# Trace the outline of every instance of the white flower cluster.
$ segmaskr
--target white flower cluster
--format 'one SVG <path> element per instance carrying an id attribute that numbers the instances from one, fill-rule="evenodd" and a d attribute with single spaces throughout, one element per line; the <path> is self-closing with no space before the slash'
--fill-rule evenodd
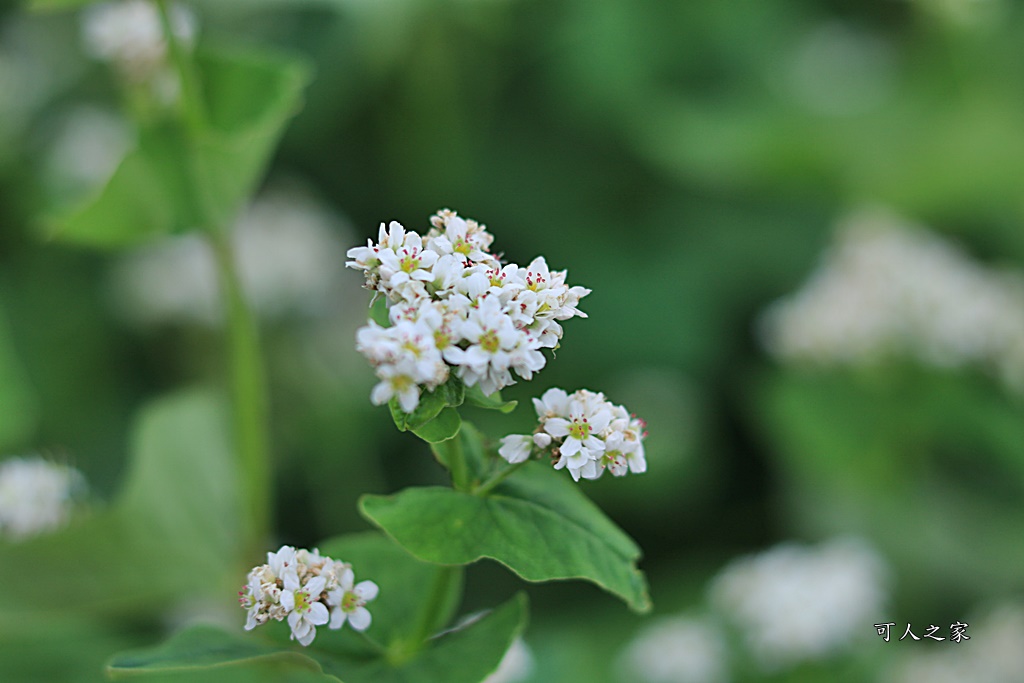
<path id="1" fill-rule="evenodd" d="M 380 380 L 370 398 L 378 406 L 396 397 L 403 411 L 410 413 L 417 407 L 423 389 L 432 390 L 448 380 L 452 370 L 468 386 L 478 385 L 487 396 L 514 382 L 511 371 L 527 381 L 547 363 L 540 349 L 557 347 L 563 332 L 560 322 L 576 316 L 586 317 L 576 306 L 589 289 L 565 285 L 566 271 L 551 271 L 543 257 L 536 258 L 527 267 L 502 263 L 489 249 L 494 237 L 478 222 L 460 217 L 453 211 L 443 210 L 431 218 L 432 228 L 424 237 L 395 222 L 380 227 L 377 243 L 348 250 L 348 266 L 364 272 L 368 289 L 385 296 L 389 304 L 389 328 L 371 322 L 357 333 L 357 349 L 371 361 Z"/>
<path id="2" fill-rule="evenodd" d="M 773 305 L 763 318 L 763 337 L 768 350 L 779 359 L 813 362 L 824 365 L 858 365 L 895 356 L 910 356 L 928 364 L 949 367 L 980 363 L 995 368 L 1007 382 L 1018 386 L 1024 384 L 1024 277 L 993 271 L 973 261 L 958 248 L 934 234 L 880 211 L 866 211 L 852 215 L 841 225 L 835 244 L 801 290 Z"/>
<path id="3" fill-rule="evenodd" d="M 824 658 L 858 642 L 858 636 L 865 642 L 875 634 L 864 626 L 877 622 L 885 607 L 887 571 L 883 560 L 872 548 L 858 540 L 838 539 L 816 548 L 784 544 L 758 555 L 738 559 L 726 567 L 713 581 L 710 590 L 711 602 L 738 628 L 747 647 L 765 670 L 776 670 L 804 661 Z"/>
<path id="4" fill-rule="evenodd" d="M 113 63 L 128 80 L 134 82 L 143 82 L 159 75 L 166 66 L 168 47 L 157 6 L 149 0 L 119 0 L 90 6 L 84 11 L 82 19 L 82 36 L 86 51 L 95 59 Z M 194 41 L 197 21 L 194 14 L 187 8 L 175 3 L 170 9 L 171 27 L 177 39 L 188 46 Z"/>
<path id="5" fill-rule="evenodd" d="M 267 552 L 267 563 L 254 568 L 248 575 L 247 583 L 239 593 L 241 606 L 249 611 L 245 629 L 250 630 L 271 620 L 282 621 L 286 619 L 291 629 L 291 637 L 307 647 L 314 639 L 316 626 L 328 625 L 329 629 L 340 629 L 346 621 L 356 630 L 363 631 L 371 625 L 371 616 L 365 605 L 378 595 L 378 586 L 371 581 L 354 582 L 354 574 L 350 565 L 319 554 L 317 550 L 296 549 L 291 546 L 283 546 L 276 552 Z"/>
<path id="6" fill-rule="evenodd" d="M 499 454 L 510 463 L 523 462 L 535 452 L 550 452 L 555 469 L 567 468 L 574 480 L 599 478 L 607 468 L 615 476 L 624 476 L 627 472 L 640 473 L 647 471 L 642 439 L 646 437 L 645 422 L 630 413 L 623 407 L 607 401 L 603 393 L 581 389 L 570 395 L 561 389 L 552 388 L 533 401 L 540 423 L 532 435 L 508 435 L 502 439 Z"/>
<path id="7" fill-rule="evenodd" d="M 22 539 L 59 528 L 67 522 L 77 492 L 84 488 L 84 478 L 79 471 L 71 467 L 51 462 L 38 457 L 26 458 L 10 458 L 0 463 L 0 535 L 16 539 Z"/>

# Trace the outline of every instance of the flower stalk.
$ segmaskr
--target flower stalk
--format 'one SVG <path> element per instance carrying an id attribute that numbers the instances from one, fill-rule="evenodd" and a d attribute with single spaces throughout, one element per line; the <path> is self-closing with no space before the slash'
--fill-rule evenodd
<path id="1" fill-rule="evenodd" d="M 158 0 L 157 4 L 170 58 L 180 82 L 179 108 L 187 157 L 185 172 L 188 192 L 215 258 L 226 320 L 226 349 L 231 399 L 232 425 L 240 491 L 239 499 L 244 552 L 256 552 L 263 547 L 270 528 L 272 501 L 270 453 L 267 426 L 268 400 L 257 323 L 244 294 L 227 228 L 211 206 L 199 147 L 208 127 L 198 75 L 193 61 L 176 36 L 166 0 Z"/>

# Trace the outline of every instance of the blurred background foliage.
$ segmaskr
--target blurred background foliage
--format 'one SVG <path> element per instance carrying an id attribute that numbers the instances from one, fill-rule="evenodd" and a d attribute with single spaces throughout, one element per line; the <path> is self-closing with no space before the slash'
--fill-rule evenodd
<path id="1" fill-rule="evenodd" d="M 394 430 L 386 410 L 369 405 L 372 371 L 353 349 L 354 329 L 365 321 L 368 296 L 341 256 L 391 218 L 423 231 L 428 215 L 445 206 L 485 222 L 508 259 L 522 263 L 539 254 L 593 291 L 581 306 L 591 318 L 571 323 L 556 359 L 535 381 L 505 392 L 522 402 L 551 386 L 597 388 L 648 420 L 650 474 L 585 484 L 586 491 L 644 547 L 657 616 L 705 609 L 708 582 L 730 559 L 790 539 L 813 542 L 854 534 L 875 547 L 891 569 L 888 609 L 861 624 L 868 639 L 852 653 L 767 675 L 735 664 L 735 680 L 883 680 L 893 661 L 928 650 L 931 643 L 882 642 L 870 621 L 950 623 L 1013 600 L 1022 588 L 1024 512 L 1024 425 L 1020 392 L 978 367 L 943 367 L 906 357 L 839 368 L 774 359 L 758 335 L 762 311 L 805 284 L 843 216 L 863 205 L 883 206 L 953 241 L 977 263 L 1000 269 L 1024 268 L 1024 126 L 1024 7 L 1008 0 L 808 0 L 705 3 L 651 0 L 224 0 L 194 3 L 202 44 L 262 46 L 303 56 L 315 67 L 305 102 L 274 155 L 265 191 L 284 189 L 313 206 L 340 250 L 322 303 L 275 310 L 264 317 L 263 331 L 271 388 L 279 540 L 301 546 L 368 526 L 355 511 L 356 496 L 439 479 L 443 475 L 418 441 Z M 40 452 L 82 469 L 96 501 L 113 500 L 127 479 L 133 417 L 142 404 L 179 388 L 221 381 L 218 326 L 187 315 L 142 322 L 125 308 L 124 255 L 76 248 L 49 238 L 44 217 L 88 194 L 91 173 L 122 139 L 93 128 L 71 153 L 59 151 L 71 122 L 86 108 L 116 120 L 120 97 L 110 70 L 84 56 L 76 13 L 33 13 L 17 5 L 0 10 L 0 443 L 3 456 Z M 533 618 L 528 635 L 535 681 L 643 680 L 620 654 L 644 622 L 589 586 L 555 584 L 530 588 Z M 74 630 L 83 616 L 68 610 L 58 625 L 0 621 L 3 680 L 97 680 L 96 668 L 115 650 L 156 640 L 174 608 L 110 618 L 85 641 L 69 638 L 59 657 L 37 653 L 35 631 Z M 517 582 L 496 566 L 482 565 L 468 574 L 468 608 L 490 605 L 511 594 Z M 531 428 L 526 406 L 500 425 L 490 413 L 470 417 L 491 437 Z M 33 670 L 29 660 L 47 659 L 47 671 Z"/>

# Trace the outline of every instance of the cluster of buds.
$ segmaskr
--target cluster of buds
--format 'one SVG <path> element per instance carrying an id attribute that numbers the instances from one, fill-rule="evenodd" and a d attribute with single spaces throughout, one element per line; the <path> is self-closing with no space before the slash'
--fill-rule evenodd
<path id="1" fill-rule="evenodd" d="M 365 605 L 377 596 L 378 586 L 372 581 L 354 582 L 354 574 L 350 565 L 319 554 L 318 550 L 297 550 L 291 546 L 282 546 L 278 551 L 267 553 L 267 563 L 254 568 L 249 573 L 247 583 L 239 593 L 239 603 L 249 612 L 245 629 L 250 630 L 271 620 L 282 621 L 286 619 L 291 629 L 291 638 L 306 647 L 314 640 L 317 626 L 328 625 L 329 629 L 339 630 L 347 621 L 355 630 L 362 631 L 370 626 L 371 616 Z"/>
<path id="2" fill-rule="evenodd" d="M 477 385 L 487 396 L 514 382 L 512 371 L 527 381 L 547 363 L 541 349 L 556 349 L 563 334 L 560 322 L 576 316 L 586 317 L 576 306 L 591 290 L 566 284 L 566 271 L 551 271 L 543 257 L 536 257 L 527 267 L 503 263 L 489 250 L 493 239 L 484 226 L 444 209 L 431 218 L 432 227 L 424 237 L 396 223 L 381 224 L 377 243 L 348 250 L 348 266 L 365 272 L 366 287 L 389 303 L 389 328 L 371 322 L 357 332 L 357 348 L 373 364 L 379 381 L 370 398 L 378 406 L 396 397 L 403 411 L 410 413 L 418 406 L 422 390 L 431 391 L 448 380 L 453 371 L 467 387 Z"/>
<path id="3" fill-rule="evenodd" d="M 561 389 L 552 388 L 533 401 L 539 420 L 538 426 L 532 435 L 508 435 L 502 439 L 499 454 L 510 463 L 523 462 L 535 454 L 549 453 L 555 469 L 567 468 L 574 479 L 598 479 L 607 469 L 615 476 L 623 476 L 628 472 L 641 473 L 647 470 L 642 440 L 646 437 L 645 422 L 628 412 L 624 407 L 609 402 L 602 393 L 581 389 L 570 395 Z"/>

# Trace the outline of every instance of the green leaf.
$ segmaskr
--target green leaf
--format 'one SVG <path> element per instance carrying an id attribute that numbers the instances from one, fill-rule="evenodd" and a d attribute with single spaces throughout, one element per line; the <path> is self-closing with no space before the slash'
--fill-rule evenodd
<path id="1" fill-rule="evenodd" d="M 466 389 L 466 400 L 470 403 L 476 406 L 487 409 L 496 410 L 506 414 L 512 412 L 516 407 L 518 402 L 514 400 L 507 401 L 503 401 L 499 391 L 489 395 L 484 395 L 478 384 Z"/>
<path id="2" fill-rule="evenodd" d="M 224 668 L 239 667 L 246 668 L 245 675 L 250 676 L 260 671 L 284 676 L 280 678 L 261 678 L 265 680 L 338 681 L 335 677 L 323 674 L 322 668 L 314 659 L 292 650 L 283 650 L 273 644 L 244 633 L 230 634 L 216 627 L 205 625 L 197 625 L 179 632 L 164 643 L 156 647 L 116 655 L 107 666 L 107 671 L 113 680 L 157 674 L 201 674 L 203 669 L 218 668 L 217 677 L 230 676 Z"/>
<path id="3" fill-rule="evenodd" d="M 588 580 L 623 599 L 632 609 L 642 612 L 651 608 L 645 578 L 635 565 L 642 553 L 635 543 L 580 492 L 579 488 L 560 473 L 538 463 L 530 463 L 501 484 L 490 496 L 480 497 L 441 487 L 410 488 L 391 496 L 364 496 L 360 501 L 361 513 L 418 558 L 441 564 L 468 564 L 485 557 L 498 561 L 529 582 L 572 578 Z"/>
<path id="4" fill-rule="evenodd" d="M 368 605 L 373 618 L 372 625 L 365 633 L 366 637 L 389 651 L 400 652 L 407 650 L 421 633 L 434 634 L 446 626 L 454 614 L 462 589 L 462 573 L 418 560 L 381 533 L 373 531 L 365 533 L 341 536 L 323 541 L 318 546 L 322 554 L 351 564 L 357 581 L 372 580 L 380 589 L 380 596 Z M 430 623 L 424 623 L 423 607 L 424 599 L 439 581 L 448 583 L 446 594 L 451 597 L 437 611 Z M 334 638 L 330 636 L 321 639 L 319 635 L 315 643 L 329 651 Z"/>
<path id="5" fill-rule="evenodd" d="M 372 580 L 381 588 L 378 596 L 369 606 L 374 621 L 363 636 L 346 627 L 339 632 L 321 628 L 311 646 L 303 649 L 286 639 L 287 625 L 271 623 L 250 634 L 229 634 L 207 626 L 189 628 L 161 646 L 116 656 L 108 669 L 116 678 L 173 673 L 207 677 L 239 671 L 263 672 L 272 663 L 289 676 L 280 680 L 343 680 L 352 683 L 407 683 L 411 682 L 476 683 L 495 670 L 506 650 L 525 625 L 526 599 L 522 594 L 481 618 L 424 641 L 423 636 L 435 634 L 450 621 L 461 595 L 461 572 L 417 560 L 380 533 L 372 532 L 329 539 L 318 546 L 323 554 L 352 564 L 357 581 Z M 440 587 L 446 597 L 440 605 L 427 606 L 428 597 Z"/>
<path id="6" fill-rule="evenodd" d="M 444 395 L 439 391 L 425 391 L 421 393 L 419 402 L 415 410 L 411 413 L 405 413 L 400 406 L 397 399 L 393 398 L 388 403 L 393 420 L 400 431 L 414 430 L 426 424 L 437 416 L 446 406 Z"/>
<path id="7" fill-rule="evenodd" d="M 199 626 L 184 630 L 159 647 L 117 655 L 107 669 L 115 680 L 143 675 L 148 678 L 176 674 L 181 680 L 228 681 L 238 680 L 315 682 L 342 681 L 354 683 L 477 683 L 495 670 L 512 642 L 524 629 L 527 613 L 525 596 L 520 594 L 508 602 L 459 628 L 430 641 L 427 648 L 408 658 L 396 660 L 389 656 L 352 655 L 323 649 L 334 638 L 355 637 L 351 629 L 345 628 L 339 633 L 322 628 L 310 648 L 300 649 L 295 645 L 277 645 L 260 639 L 254 634 L 228 634 L 215 627 Z M 409 590 L 398 585 L 391 596 L 404 603 L 401 594 Z M 387 593 L 382 589 L 377 601 L 384 601 Z M 242 679 L 243 675 L 261 674 L 253 679 Z M 378 625 L 376 611 L 371 631 Z"/>
<path id="8" fill-rule="evenodd" d="M 10 591 L 3 604 L 9 613 L 65 612 L 76 610 L 91 612 L 148 611 L 174 597 L 203 595 L 203 591 L 218 594 L 233 582 L 239 548 L 239 527 L 235 469 L 229 441 L 225 404 L 216 396 L 194 391 L 158 401 L 143 411 L 133 437 L 133 458 L 124 491 L 111 507 L 75 521 L 65 529 L 19 542 L 0 542 L 0 581 L 12 586 L 24 581 L 26 567 L 31 567 L 33 581 L 46 588 L 41 591 Z M 198 585 L 194 579 L 197 575 L 207 577 Z"/>
<path id="9" fill-rule="evenodd" d="M 431 641 L 429 647 L 408 661 L 390 662 L 384 657 L 368 661 L 348 661 L 315 654 L 326 672 L 334 674 L 350 683 L 478 683 L 495 670 L 513 641 L 524 629 L 527 616 L 526 595 L 519 594 L 510 601 L 459 629 Z M 383 590 L 377 600 L 383 600 Z"/>
<path id="10" fill-rule="evenodd" d="M 465 401 L 466 388 L 462 380 L 456 374 L 452 373 L 449 378 L 439 389 L 443 394 L 447 406 L 452 407 L 459 407 Z"/>
<path id="11" fill-rule="evenodd" d="M 254 189 L 285 126 L 299 107 L 303 89 L 309 78 L 306 66 L 294 60 L 260 53 L 210 51 L 197 53 L 196 58 L 207 117 L 206 126 L 195 139 L 187 135 L 181 125 L 165 121 L 149 125 L 140 130 L 137 147 L 127 155 L 104 188 L 95 197 L 61 218 L 49 220 L 55 238 L 97 247 L 114 248 L 136 243 L 157 235 L 194 229 L 205 223 L 228 226 Z"/>
<path id="12" fill-rule="evenodd" d="M 435 418 L 419 427 L 412 429 L 413 433 L 425 441 L 432 444 L 442 442 L 453 438 L 458 434 L 461 424 L 461 419 L 458 412 L 454 408 L 445 407 Z"/>
<path id="13" fill-rule="evenodd" d="M 252 193 L 261 178 L 280 137 L 289 121 L 301 109 L 303 90 L 311 78 L 310 69 L 304 62 L 262 49 L 258 51 L 208 51 L 197 54 L 197 58 L 210 132 L 201 142 L 200 149 L 208 199 L 212 200 L 217 221 L 222 224 L 233 219 L 237 211 Z"/>

